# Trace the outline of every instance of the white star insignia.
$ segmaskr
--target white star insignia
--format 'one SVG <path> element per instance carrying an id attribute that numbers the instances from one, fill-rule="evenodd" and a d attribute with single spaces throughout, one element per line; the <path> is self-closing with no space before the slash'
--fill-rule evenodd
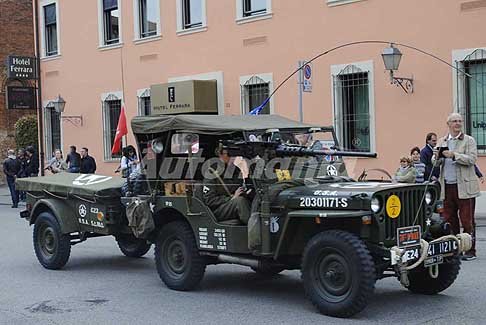
<path id="1" fill-rule="evenodd" d="M 427 219 L 426 220 L 426 226 L 431 226 L 431 219 L 429 218 Z"/>

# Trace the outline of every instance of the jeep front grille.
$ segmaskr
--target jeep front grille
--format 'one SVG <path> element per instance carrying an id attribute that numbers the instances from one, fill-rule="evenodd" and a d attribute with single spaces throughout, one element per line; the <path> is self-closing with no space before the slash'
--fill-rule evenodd
<path id="1" fill-rule="evenodd" d="M 385 228 L 385 241 L 396 241 L 396 236 L 397 228 L 415 225 L 421 225 L 423 231 L 426 209 L 426 204 L 423 202 L 416 220 L 415 220 L 424 192 L 424 190 L 420 188 L 406 188 L 402 189 L 384 193 L 383 202 L 385 208 L 383 209 Z M 386 202 L 391 195 L 396 195 L 400 198 L 401 206 L 401 211 L 397 218 L 389 218 L 386 212 Z"/>

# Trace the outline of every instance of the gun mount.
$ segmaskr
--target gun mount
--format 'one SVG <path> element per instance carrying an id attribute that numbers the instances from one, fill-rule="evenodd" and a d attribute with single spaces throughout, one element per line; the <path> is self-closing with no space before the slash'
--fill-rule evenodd
<path id="1" fill-rule="evenodd" d="M 360 157 L 377 158 L 377 153 L 356 152 L 335 150 L 332 149 L 328 150 L 322 150 L 310 149 L 304 146 L 296 145 L 288 145 L 277 142 L 270 142 L 258 141 L 254 142 L 244 141 L 238 141 L 224 140 L 219 142 L 221 147 L 229 151 L 228 152 L 230 156 L 242 156 L 249 159 L 255 158 L 257 156 L 270 159 L 276 157 L 287 157 L 296 156 L 300 157 L 305 156 L 327 156 L 350 157 Z"/>

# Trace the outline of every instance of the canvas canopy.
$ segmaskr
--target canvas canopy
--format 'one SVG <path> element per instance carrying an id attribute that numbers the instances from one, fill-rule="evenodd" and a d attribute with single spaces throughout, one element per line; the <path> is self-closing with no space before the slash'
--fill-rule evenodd
<path id="1" fill-rule="evenodd" d="M 17 179 L 16 184 L 17 190 L 32 192 L 40 192 L 47 191 L 64 197 L 68 195 L 75 195 L 91 197 L 121 197 L 121 188 L 125 180 L 117 177 L 89 174 L 59 173 L 58 174 L 40 177 L 23 178 Z"/>
<path id="2" fill-rule="evenodd" d="M 203 134 L 226 134 L 245 131 L 274 129 L 275 128 L 282 129 L 305 128 L 315 127 L 315 126 L 295 121 L 276 115 L 241 115 L 237 116 L 215 115 L 158 115 L 156 116 L 142 116 L 133 118 L 131 124 L 133 133 L 138 134 L 148 134 L 165 132 L 170 130 Z"/>

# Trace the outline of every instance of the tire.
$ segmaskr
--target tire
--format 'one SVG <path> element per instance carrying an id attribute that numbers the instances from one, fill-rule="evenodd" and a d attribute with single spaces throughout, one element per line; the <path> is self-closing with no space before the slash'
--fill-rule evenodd
<path id="1" fill-rule="evenodd" d="M 118 246 L 121 251 L 125 256 L 135 258 L 139 258 L 143 256 L 150 250 L 151 246 L 146 240 L 128 236 L 126 237 L 120 237 L 116 238 Z"/>
<path id="2" fill-rule="evenodd" d="M 265 277 L 271 277 L 277 275 L 285 269 L 284 267 L 271 265 L 267 264 L 264 264 L 257 268 L 253 267 L 250 268 L 259 275 Z"/>
<path id="3" fill-rule="evenodd" d="M 315 235 L 307 244 L 304 250 L 302 266 L 302 276 L 306 294 L 316 308 L 323 314 L 336 317 L 350 317 L 363 310 L 367 305 L 373 293 L 376 280 L 374 263 L 371 254 L 362 240 L 350 233 L 338 230 L 330 230 Z"/>
<path id="4" fill-rule="evenodd" d="M 69 234 L 62 234 L 60 225 L 54 215 L 49 212 L 43 212 L 37 217 L 33 231 L 33 240 L 34 250 L 38 260 L 43 267 L 54 270 L 59 269 L 65 266 L 69 259 L 71 250 L 70 238 Z"/>
<path id="5" fill-rule="evenodd" d="M 432 278 L 429 273 L 429 269 L 424 267 L 422 265 L 413 270 L 408 273 L 409 281 L 409 285 L 407 289 L 413 293 L 429 295 L 433 295 L 443 291 L 452 285 L 456 279 L 459 272 L 461 263 L 460 258 L 457 256 L 452 258 L 439 265 L 439 273 L 437 278 Z"/>
<path id="6" fill-rule="evenodd" d="M 155 262 L 159 276 L 169 289 L 181 291 L 188 291 L 194 289 L 200 282 L 203 278 L 206 266 L 206 261 L 204 257 L 199 254 L 195 238 L 191 228 L 185 221 L 176 221 L 168 224 L 163 227 L 156 241 L 155 250 Z"/>

